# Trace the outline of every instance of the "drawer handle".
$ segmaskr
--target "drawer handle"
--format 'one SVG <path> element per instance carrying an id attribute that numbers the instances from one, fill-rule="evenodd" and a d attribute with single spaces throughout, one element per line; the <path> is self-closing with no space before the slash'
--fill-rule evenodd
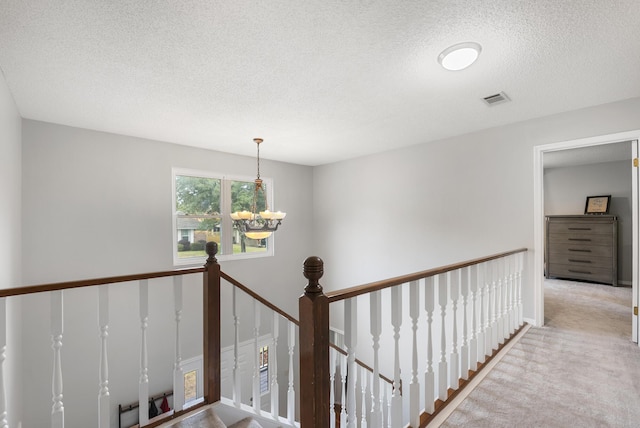
<path id="1" fill-rule="evenodd" d="M 589 249 L 570 249 L 572 248 L 568 249 L 568 251 L 577 252 L 582 252 L 589 253 L 592 251 Z"/>
<path id="2" fill-rule="evenodd" d="M 568 238 L 569 241 L 574 241 L 589 242 L 592 240 L 588 238 Z"/>
<path id="3" fill-rule="evenodd" d="M 567 261 L 575 263 L 592 263 L 592 261 L 588 260 L 582 260 L 570 259 Z"/>
<path id="4" fill-rule="evenodd" d="M 572 230 L 583 230 L 588 231 L 592 229 L 588 227 L 570 227 L 567 229 Z"/>
<path id="5" fill-rule="evenodd" d="M 593 273 L 589 271 L 585 271 L 575 270 L 570 269 L 567 271 L 574 273 L 591 274 Z"/>

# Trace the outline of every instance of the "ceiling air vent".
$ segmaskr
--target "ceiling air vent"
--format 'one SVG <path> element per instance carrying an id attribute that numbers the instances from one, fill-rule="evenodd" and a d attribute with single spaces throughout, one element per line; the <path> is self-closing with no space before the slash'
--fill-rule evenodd
<path id="1" fill-rule="evenodd" d="M 499 104 L 510 101 L 510 99 L 504 92 L 500 92 L 500 93 L 488 96 L 483 98 L 484 101 L 487 105 L 492 106 L 498 104 Z"/>

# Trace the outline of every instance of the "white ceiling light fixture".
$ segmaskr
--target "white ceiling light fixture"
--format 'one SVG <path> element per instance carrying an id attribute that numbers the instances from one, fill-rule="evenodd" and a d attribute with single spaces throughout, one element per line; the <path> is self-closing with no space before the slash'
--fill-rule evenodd
<path id="1" fill-rule="evenodd" d="M 477 59 L 482 49 L 478 43 L 472 42 L 462 42 L 449 47 L 440 53 L 438 57 L 438 61 L 446 70 L 455 71 L 462 70 L 473 64 Z"/>

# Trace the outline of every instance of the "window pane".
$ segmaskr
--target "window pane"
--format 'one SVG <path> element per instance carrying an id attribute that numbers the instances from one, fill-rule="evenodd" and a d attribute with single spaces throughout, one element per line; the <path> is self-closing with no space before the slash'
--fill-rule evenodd
<path id="1" fill-rule="evenodd" d="M 176 223 L 178 241 L 177 248 L 178 258 L 199 257 L 206 257 L 205 250 L 206 242 L 214 241 L 218 243 L 220 252 L 222 251 L 220 238 L 221 230 L 221 217 L 220 210 L 221 198 L 221 179 L 176 175 Z"/>
<path id="2" fill-rule="evenodd" d="M 180 214 L 189 215 L 220 215 L 220 197 L 221 179 L 186 176 L 176 176 L 176 209 Z"/>
<path id="3" fill-rule="evenodd" d="M 236 181 L 231 181 L 231 211 L 233 212 L 246 210 L 251 211 L 253 205 L 255 184 L 254 182 Z M 246 238 L 234 225 L 233 236 L 233 253 L 260 252 L 267 252 L 267 239 L 261 239 L 257 240 Z M 265 211 L 265 199 L 262 191 L 259 191 L 256 203 L 256 212 Z M 266 190 L 265 184 L 263 184 L 264 190 Z"/>
<path id="4" fill-rule="evenodd" d="M 214 241 L 218 243 L 219 247 L 219 251 L 221 251 L 221 221 L 220 217 L 209 216 L 205 217 L 178 215 L 177 218 L 178 240 L 177 245 L 178 257 L 180 258 L 205 256 L 205 246 L 207 242 Z"/>

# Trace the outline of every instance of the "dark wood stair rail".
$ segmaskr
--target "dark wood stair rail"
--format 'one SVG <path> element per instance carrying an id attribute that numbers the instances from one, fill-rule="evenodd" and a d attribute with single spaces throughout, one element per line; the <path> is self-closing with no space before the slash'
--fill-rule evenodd
<path id="1" fill-rule="evenodd" d="M 309 282 L 304 289 L 304 294 L 299 298 L 300 332 L 300 421 L 302 428 L 324 428 L 329 426 L 330 409 L 329 347 L 329 304 L 372 292 L 433 276 L 527 251 L 526 247 L 510 251 L 431 269 L 349 288 L 324 293 L 319 281 L 323 275 L 323 262 L 321 258 L 313 256 L 306 259 L 303 265 L 303 273 Z"/>
<path id="2" fill-rule="evenodd" d="M 219 347 L 219 277 L 219 266 L 214 258 L 217 251 L 217 244 L 215 249 L 211 246 L 207 264 L 203 267 L 181 269 L 90 279 L 44 284 L 39 285 L 0 289 L 0 298 L 63 290 L 150 279 L 200 273 L 204 273 L 204 284 L 203 330 L 211 332 L 218 331 L 218 340 L 211 340 L 205 334 L 203 347 L 205 354 L 203 358 L 205 379 L 219 379 L 220 353 L 210 353 Z M 219 386 L 213 388 L 205 382 L 204 389 L 205 401 L 184 411 L 175 411 L 172 415 L 145 426 L 145 428 L 151 428 L 210 403 L 217 402 L 220 398 Z M 218 309 L 214 310 L 216 300 L 218 304 Z M 207 357 L 207 351 L 211 358 Z"/>
<path id="3" fill-rule="evenodd" d="M 218 249 L 217 242 L 207 242 L 205 249 L 208 256 L 204 267 L 189 268 L 89 279 L 10 288 L 0 289 L 0 298 L 55 291 L 158 278 L 203 273 L 203 356 L 204 402 L 182 411 L 176 411 L 171 415 L 145 426 L 145 428 L 152 428 L 205 405 L 220 401 L 221 391 L 220 333 L 221 329 L 220 310 L 220 289 L 221 279 L 225 280 L 269 308 L 296 325 L 300 326 L 300 322 L 296 319 L 221 270 L 216 257 Z M 341 354 L 346 355 L 346 351 L 328 342 L 327 337 L 327 362 L 329 345 Z M 374 370 L 356 358 L 356 363 L 371 372 Z M 302 350 L 305 336 L 301 333 L 299 341 Z M 393 382 L 387 377 L 380 374 L 381 379 L 390 384 Z"/>

